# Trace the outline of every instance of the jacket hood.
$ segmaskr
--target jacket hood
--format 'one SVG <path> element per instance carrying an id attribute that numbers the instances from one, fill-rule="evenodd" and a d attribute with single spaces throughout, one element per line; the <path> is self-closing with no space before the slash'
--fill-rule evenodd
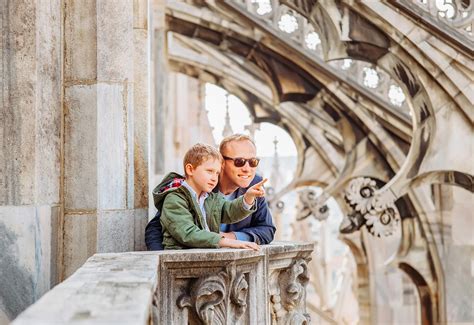
<path id="1" fill-rule="evenodd" d="M 165 176 L 161 182 L 155 187 L 152 193 L 155 207 L 160 211 L 164 200 L 167 194 L 172 190 L 176 188 L 180 187 L 185 178 L 181 175 L 177 173 L 171 172 Z"/>

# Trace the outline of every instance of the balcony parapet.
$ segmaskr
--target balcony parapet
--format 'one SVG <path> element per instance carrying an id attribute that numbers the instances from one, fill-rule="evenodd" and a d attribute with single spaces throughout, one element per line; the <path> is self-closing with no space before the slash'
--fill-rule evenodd
<path id="1" fill-rule="evenodd" d="M 12 324 L 86 323 L 171 324 L 309 324 L 309 317 L 306 311 L 306 288 L 309 278 L 307 267 L 313 247 L 313 243 L 279 242 L 261 247 L 261 251 L 221 249 L 199 249 L 175 251 L 96 254 L 71 276 L 53 289 L 22 313 Z"/>

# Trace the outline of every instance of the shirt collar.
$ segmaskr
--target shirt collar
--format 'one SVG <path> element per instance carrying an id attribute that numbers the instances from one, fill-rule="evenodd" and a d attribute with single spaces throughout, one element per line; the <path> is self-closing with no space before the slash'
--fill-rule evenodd
<path id="1" fill-rule="evenodd" d="M 182 186 L 186 187 L 190 192 L 193 197 L 198 201 L 199 201 L 197 195 L 197 194 L 193 188 L 184 180 L 182 183 Z M 206 199 L 209 195 L 209 193 L 205 192 L 204 193 L 201 198 L 202 199 Z"/>

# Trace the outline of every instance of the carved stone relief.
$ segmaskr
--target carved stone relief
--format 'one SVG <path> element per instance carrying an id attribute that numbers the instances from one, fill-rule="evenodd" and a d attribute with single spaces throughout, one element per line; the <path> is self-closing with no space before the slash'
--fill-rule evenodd
<path id="1" fill-rule="evenodd" d="M 237 323 L 247 308 L 248 283 L 243 273 L 237 272 L 233 266 L 230 266 L 224 271 L 214 274 L 203 276 L 196 280 L 191 286 L 188 292 L 183 294 L 178 298 L 177 303 L 178 307 L 183 309 L 188 308 L 191 316 L 189 318 L 191 324 L 207 324 L 211 325 L 226 324 L 233 324 Z"/>
<path id="2" fill-rule="evenodd" d="M 305 312 L 305 304 L 306 286 L 309 281 L 308 268 L 306 260 L 302 259 L 297 259 L 288 269 L 279 270 L 275 270 L 271 277 L 270 292 L 270 296 L 272 319 L 272 324 L 310 324 L 310 315 Z"/>

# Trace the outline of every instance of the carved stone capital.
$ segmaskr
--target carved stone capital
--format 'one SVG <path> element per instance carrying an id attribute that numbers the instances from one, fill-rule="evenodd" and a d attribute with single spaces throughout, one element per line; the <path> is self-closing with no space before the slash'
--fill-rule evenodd
<path id="1" fill-rule="evenodd" d="M 236 272 L 234 266 L 229 266 L 226 270 L 218 273 L 200 277 L 192 284 L 188 293 L 182 294 L 177 301 L 178 308 L 189 308 L 191 313 L 194 317 L 189 318 L 199 319 L 203 324 L 210 324 L 214 325 L 223 324 L 233 324 L 237 322 L 245 312 L 247 305 L 248 284 L 243 273 Z"/>

